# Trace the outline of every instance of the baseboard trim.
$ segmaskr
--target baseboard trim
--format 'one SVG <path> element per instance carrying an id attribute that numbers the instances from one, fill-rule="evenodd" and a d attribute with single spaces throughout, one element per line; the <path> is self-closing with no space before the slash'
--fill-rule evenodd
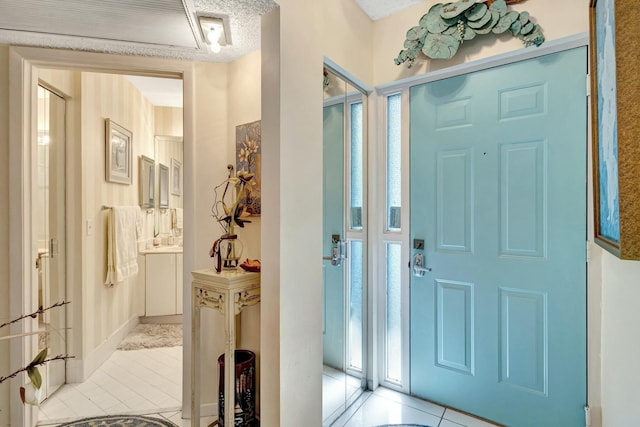
<path id="1" fill-rule="evenodd" d="M 120 342 L 139 324 L 139 317 L 136 315 L 132 317 L 119 328 L 108 338 L 83 359 L 68 359 L 66 367 L 66 383 L 81 383 L 85 381 L 103 364 L 104 364 L 115 351 Z"/>
<path id="2" fill-rule="evenodd" d="M 139 318 L 139 323 L 144 324 L 183 324 L 183 317 L 182 313 L 177 315 L 173 315 L 151 316 L 144 316 Z"/>
<path id="3" fill-rule="evenodd" d="M 207 416 L 205 417 L 213 416 L 217 416 L 218 414 L 218 404 L 216 403 L 208 403 L 206 404 L 202 404 L 201 407 L 201 416 Z"/>
<path id="4" fill-rule="evenodd" d="M 207 417 L 217 417 L 218 413 L 218 402 L 214 403 L 205 403 L 201 404 L 200 409 L 200 418 Z M 188 404 L 183 405 L 182 414 L 182 419 L 191 419 L 191 409 L 190 404 L 186 403 Z"/>

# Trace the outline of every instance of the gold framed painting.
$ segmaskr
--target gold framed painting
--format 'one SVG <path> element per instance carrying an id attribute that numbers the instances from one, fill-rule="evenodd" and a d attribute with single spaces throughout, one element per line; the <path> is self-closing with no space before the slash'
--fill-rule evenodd
<path id="1" fill-rule="evenodd" d="M 182 192 L 182 163 L 178 160 L 174 158 L 171 158 L 171 194 L 178 196 L 181 196 Z"/>
<path id="2" fill-rule="evenodd" d="M 597 244 L 621 259 L 640 259 L 640 167 L 640 80 L 637 76 L 637 71 L 640 67 L 640 57 L 637 53 L 640 45 L 636 38 L 629 36 L 628 31 L 640 18 L 640 7 L 636 0 L 590 0 L 591 96 L 594 211 L 594 237 Z"/>
<path id="3" fill-rule="evenodd" d="M 246 212 L 253 216 L 260 216 L 261 210 L 261 120 L 236 126 L 236 173 L 245 172 L 254 174 L 253 185 L 248 185 L 241 201 L 246 208 Z"/>

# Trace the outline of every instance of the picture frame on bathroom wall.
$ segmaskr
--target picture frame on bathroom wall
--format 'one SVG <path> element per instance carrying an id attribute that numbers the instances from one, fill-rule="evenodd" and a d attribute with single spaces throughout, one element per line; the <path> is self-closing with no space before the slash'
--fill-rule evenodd
<path id="1" fill-rule="evenodd" d="M 169 167 L 161 163 L 159 165 L 159 209 L 167 209 L 170 207 L 169 198 Z"/>
<path id="2" fill-rule="evenodd" d="M 105 157 L 106 161 L 105 166 L 105 180 L 108 182 L 129 185 L 132 183 L 132 132 L 119 125 L 110 119 L 105 119 Z"/>
<path id="3" fill-rule="evenodd" d="M 182 163 L 178 160 L 172 157 L 171 162 L 171 195 L 181 196 L 182 176 Z"/>
<path id="4" fill-rule="evenodd" d="M 640 82 L 637 78 L 637 71 L 640 64 L 635 39 L 628 36 L 627 31 L 640 17 L 640 13 L 633 0 L 590 0 L 590 54 L 592 147 L 594 230 L 594 240 L 600 246 L 621 259 L 640 260 L 640 218 L 637 214 L 640 209 L 640 195 L 637 190 L 640 186 L 640 177 L 637 173 L 637 166 L 640 162 L 640 129 L 637 125 L 637 118 L 640 114 L 640 106 L 637 102 L 640 91 Z"/>
<path id="5" fill-rule="evenodd" d="M 139 180 L 140 207 L 149 209 L 154 207 L 155 201 L 155 162 L 152 158 L 142 155 L 140 157 Z"/>

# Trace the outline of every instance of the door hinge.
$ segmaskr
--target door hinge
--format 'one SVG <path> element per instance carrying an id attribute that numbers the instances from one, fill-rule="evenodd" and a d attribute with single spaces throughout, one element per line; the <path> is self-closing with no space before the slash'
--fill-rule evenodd
<path id="1" fill-rule="evenodd" d="M 591 96 L 591 85 L 590 74 L 587 74 L 586 77 L 586 83 L 585 81 L 586 87 L 586 96 L 589 97 Z"/>
<path id="2" fill-rule="evenodd" d="M 585 405 L 584 407 L 585 415 L 585 425 L 586 427 L 590 427 L 591 425 L 591 413 L 589 405 Z"/>

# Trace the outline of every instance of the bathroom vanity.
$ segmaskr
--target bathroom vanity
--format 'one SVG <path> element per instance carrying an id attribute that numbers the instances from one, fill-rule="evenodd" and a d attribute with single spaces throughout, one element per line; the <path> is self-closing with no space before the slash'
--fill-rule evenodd
<path id="1" fill-rule="evenodd" d="M 145 282 L 145 316 L 158 316 L 182 314 L 183 298 L 183 248 L 179 246 L 161 246 L 140 250 L 140 255 L 144 256 Z"/>

